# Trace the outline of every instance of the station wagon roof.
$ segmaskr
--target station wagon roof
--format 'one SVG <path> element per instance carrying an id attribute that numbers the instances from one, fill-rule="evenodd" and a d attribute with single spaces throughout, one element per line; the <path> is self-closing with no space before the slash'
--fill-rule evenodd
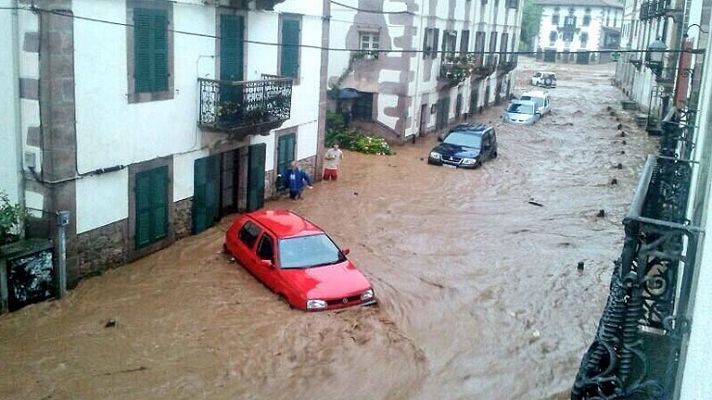
<path id="1" fill-rule="evenodd" d="M 460 124 L 452 128 L 450 132 L 458 131 L 479 132 L 484 132 L 492 127 L 489 125 L 482 123 L 466 123 L 464 124 Z"/>
<path id="2" fill-rule="evenodd" d="M 545 97 L 549 94 L 548 93 L 547 91 L 535 90 L 531 90 L 533 91 L 529 91 L 522 93 L 523 94 L 519 97 L 525 96 L 536 97 Z"/>
<path id="3" fill-rule="evenodd" d="M 304 236 L 313 234 L 324 233 L 321 229 L 304 218 L 288 210 L 280 209 L 274 210 L 260 210 L 247 214 L 247 216 L 260 224 L 269 231 L 279 238 L 298 236 Z"/>

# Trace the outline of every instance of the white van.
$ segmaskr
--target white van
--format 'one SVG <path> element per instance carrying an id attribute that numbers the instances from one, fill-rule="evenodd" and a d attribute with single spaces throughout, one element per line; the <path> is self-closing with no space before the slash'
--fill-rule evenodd
<path id="1" fill-rule="evenodd" d="M 533 91 L 528 91 L 524 93 L 520 96 L 520 100 L 527 101 L 531 101 L 536 103 L 537 108 L 537 112 L 543 116 L 551 111 L 550 102 L 550 98 L 548 92 L 543 90 L 537 90 Z"/>

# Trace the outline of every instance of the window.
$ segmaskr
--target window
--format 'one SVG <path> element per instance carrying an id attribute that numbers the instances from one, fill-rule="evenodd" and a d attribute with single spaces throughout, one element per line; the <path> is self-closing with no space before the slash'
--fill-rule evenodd
<path id="1" fill-rule="evenodd" d="M 587 46 L 588 37 L 588 33 L 584 32 L 583 31 L 580 35 L 580 45 L 583 49 L 584 48 Z"/>
<path id="2" fill-rule="evenodd" d="M 167 236 L 168 224 L 168 167 L 164 166 L 137 173 L 135 177 L 135 185 L 134 189 L 135 197 L 135 240 L 137 248 L 145 247 Z"/>
<path id="3" fill-rule="evenodd" d="M 439 39 L 439 29 L 435 28 L 426 28 L 424 36 L 423 53 L 423 58 L 436 58 L 438 54 L 437 46 Z"/>
<path id="4" fill-rule="evenodd" d="M 490 33 L 489 53 L 493 53 L 487 57 L 489 57 L 488 65 L 496 65 L 497 61 L 496 60 L 496 55 L 494 54 L 497 50 L 497 39 L 498 33 L 495 31 Z"/>
<path id="5" fill-rule="evenodd" d="M 337 246 L 324 234 L 316 234 L 314 235 L 304 236 L 282 239 L 279 242 L 280 268 L 286 269 L 315 267 L 334 264 L 345 260 Z"/>
<path id="6" fill-rule="evenodd" d="M 442 48 L 443 56 L 447 55 L 453 57 L 454 57 L 456 48 L 457 35 L 457 31 L 443 31 Z"/>
<path id="7" fill-rule="evenodd" d="M 299 57 L 300 51 L 299 46 L 301 41 L 300 37 L 301 27 L 301 19 L 297 16 L 283 16 L 280 21 L 281 26 L 280 31 L 281 36 L 280 41 L 280 75 L 297 79 L 299 78 L 299 66 L 300 68 Z"/>
<path id="8" fill-rule="evenodd" d="M 371 32 L 360 32 L 360 50 L 379 50 L 379 33 Z"/>
<path id="9" fill-rule="evenodd" d="M 585 15 L 583 16 L 583 20 L 582 22 L 583 26 L 589 26 L 591 21 L 591 10 L 590 8 L 586 8 L 585 11 Z"/>
<path id="10" fill-rule="evenodd" d="M 475 51 L 477 52 L 477 56 L 479 59 L 479 65 L 481 65 L 485 47 L 485 32 L 479 31 L 480 32 L 476 32 L 475 45 Z"/>
<path id="11" fill-rule="evenodd" d="M 558 10 L 556 13 L 552 15 L 552 25 L 558 26 L 559 22 L 559 17 Z"/>
<path id="12" fill-rule="evenodd" d="M 550 45 L 554 45 L 558 37 L 558 35 L 557 31 L 553 30 L 552 30 L 549 35 L 549 37 Z"/>
<path id="13" fill-rule="evenodd" d="M 507 0 L 507 8 L 516 9 L 518 8 L 519 0 Z"/>
<path id="14" fill-rule="evenodd" d="M 168 89 L 167 30 L 167 12 L 163 10 L 135 8 L 134 13 L 134 35 L 135 69 L 134 73 L 135 81 L 135 89 L 137 93 L 164 91 Z"/>
<path id="15" fill-rule="evenodd" d="M 247 221 L 243 226 L 239 232 L 238 235 L 239 240 L 246 246 L 251 249 L 252 249 L 261 231 L 259 227 L 250 221 Z"/>
<path id="16" fill-rule="evenodd" d="M 273 242 L 272 238 L 268 234 L 263 234 L 263 235 L 258 246 L 257 253 L 260 259 L 274 261 Z"/>
<path id="17" fill-rule="evenodd" d="M 508 33 L 502 33 L 501 35 L 500 48 L 500 56 L 499 54 L 501 64 L 505 63 L 507 60 L 507 55 L 508 37 Z"/>
<path id="18" fill-rule="evenodd" d="M 564 22 L 564 28 L 562 38 L 565 42 L 572 42 L 573 38 L 576 27 L 576 16 L 566 16 Z"/>
<path id="19" fill-rule="evenodd" d="M 468 52 L 469 50 L 469 34 L 470 34 L 469 30 L 464 30 L 461 32 L 460 47 L 460 52 L 464 54 Z"/>
<path id="20" fill-rule="evenodd" d="M 283 173 L 295 158 L 295 152 L 296 136 L 293 132 L 288 134 L 279 136 L 277 144 L 277 173 Z"/>

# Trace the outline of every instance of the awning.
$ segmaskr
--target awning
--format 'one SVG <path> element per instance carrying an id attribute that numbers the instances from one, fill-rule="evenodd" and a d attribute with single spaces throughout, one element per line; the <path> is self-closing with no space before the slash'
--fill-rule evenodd
<path id="1" fill-rule="evenodd" d="M 354 99 L 360 97 L 360 95 L 358 91 L 354 89 L 350 88 L 346 88 L 344 89 L 340 89 L 337 96 L 337 99 L 341 100 L 345 100 Z"/>

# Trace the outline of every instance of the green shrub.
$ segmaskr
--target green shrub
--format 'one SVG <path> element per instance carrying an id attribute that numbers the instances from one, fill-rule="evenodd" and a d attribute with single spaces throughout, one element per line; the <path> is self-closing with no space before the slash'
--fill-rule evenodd
<path id="1" fill-rule="evenodd" d="M 27 216 L 26 210 L 21 206 L 17 204 L 11 204 L 8 195 L 4 192 L 0 191 L 0 245 L 14 242 L 20 239 L 22 237 L 20 230 Z"/>
<path id="2" fill-rule="evenodd" d="M 342 115 L 338 113 L 327 112 L 326 123 L 327 130 L 325 140 L 325 146 L 330 147 L 335 143 L 339 144 L 341 148 L 368 154 L 390 155 L 394 153 L 391 148 L 383 138 L 369 136 L 351 129 L 347 128 Z"/>

